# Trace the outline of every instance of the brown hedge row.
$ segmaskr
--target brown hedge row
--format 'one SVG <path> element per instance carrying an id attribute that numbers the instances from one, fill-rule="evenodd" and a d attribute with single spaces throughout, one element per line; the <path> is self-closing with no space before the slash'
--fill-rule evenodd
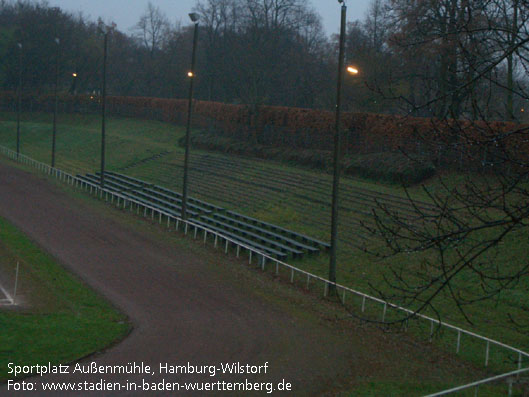
<path id="1" fill-rule="evenodd" d="M 443 121 L 435 119 L 364 113 L 343 113 L 343 148 L 348 153 L 371 153 L 401 151 L 429 158 L 438 165 L 453 163 L 484 161 L 502 157 L 506 153 L 525 159 L 529 149 L 527 127 L 512 123 L 498 122 Z M 302 149 L 332 150 L 335 112 L 325 110 L 264 106 L 237 105 L 214 102 L 196 101 L 194 105 L 193 127 L 206 130 L 234 140 L 241 140 L 261 145 Z M 187 100 L 143 97 L 120 97 L 112 96 L 107 98 L 108 114 L 153 119 L 184 125 L 187 115 Z M 72 96 L 60 95 L 60 110 L 66 112 L 99 112 L 99 98 L 87 95 Z M 25 110 L 51 111 L 53 107 L 53 97 L 49 95 L 37 95 L 25 94 L 23 100 Z M 14 92 L 1 92 L 0 97 L 0 106 L 5 109 L 15 109 L 16 99 Z"/>

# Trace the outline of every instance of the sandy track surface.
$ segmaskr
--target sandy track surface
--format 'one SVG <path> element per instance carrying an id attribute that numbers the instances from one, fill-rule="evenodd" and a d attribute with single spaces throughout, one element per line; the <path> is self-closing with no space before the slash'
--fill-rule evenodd
<path id="1" fill-rule="evenodd" d="M 77 382 L 105 380 L 115 382 L 147 382 L 203 380 L 212 382 L 248 379 L 255 382 L 278 382 L 283 379 L 292 383 L 293 395 L 318 395 L 333 387 L 351 373 L 354 349 L 339 331 L 302 318 L 283 306 L 276 305 L 253 294 L 250 289 L 238 285 L 200 258 L 184 249 L 154 239 L 149 234 L 108 219 L 79 200 L 72 200 L 47 181 L 24 171 L 0 163 L 0 215 L 8 219 L 92 287 L 101 293 L 129 316 L 135 329 L 125 340 L 104 352 L 84 360 L 85 364 L 95 361 L 100 365 L 118 365 L 132 362 L 149 364 L 154 370 L 155 375 L 115 375 L 81 374 L 46 377 L 45 380 Z M 183 365 L 217 365 L 236 362 L 243 364 L 262 365 L 268 361 L 267 373 L 254 376 L 195 376 L 158 374 L 160 363 Z M 0 394 L 7 393 L 5 387 L 0 389 Z M 32 379 L 40 382 L 45 378 Z"/>

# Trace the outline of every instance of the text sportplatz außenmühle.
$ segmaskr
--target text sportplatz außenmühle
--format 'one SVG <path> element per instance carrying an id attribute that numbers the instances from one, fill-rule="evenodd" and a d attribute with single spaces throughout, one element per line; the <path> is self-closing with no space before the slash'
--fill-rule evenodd
<path id="1" fill-rule="evenodd" d="M 12 363 L 8 363 L 8 373 L 17 376 L 22 374 L 27 375 L 38 375 L 43 376 L 47 374 L 98 374 L 102 375 L 109 374 L 143 374 L 148 375 L 163 374 L 191 374 L 208 375 L 214 378 L 218 374 L 226 375 L 231 374 L 243 375 L 244 374 L 266 374 L 269 366 L 268 361 L 261 365 L 243 364 L 239 362 L 226 363 L 222 363 L 215 365 L 194 365 L 189 362 L 185 364 L 159 363 L 158 371 L 149 365 L 134 362 L 123 365 L 99 365 L 95 362 L 84 364 L 78 363 L 70 365 L 53 365 L 50 363 L 42 365 L 26 365 L 22 366 Z"/>
<path id="2" fill-rule="evenodd" d="M 15 377 L 20 376 L 54 375 L 53 380 L 46 377 L 41 379 L 27 378 L 20 381 L 13 379 L 8 380 L 8 390 L 19 391 L 104 391 L 108 392 L 129 391 L 263 391 L 270 394 L 276 391 L 292 391 L 292 384 L 283 378 L 274 382 L 264 381 L 269 369 L 269 363 L 265 362 L 257 365 L 238 362 L 226 362 L 213 365 L 199 365 L 189 362 L 185 363 L 173 363 L 165 362 L 154 365 L 147 365 L 142 362 L 133 362 L 117 365 L 101 365 L 94 361 L 89 363 L 79 363 L 68 365 L 62 365 L 44 364 L 25 366 L 8 363 L 8 374 Z M 195 378 L 194 382 L 188 377 Z"/>

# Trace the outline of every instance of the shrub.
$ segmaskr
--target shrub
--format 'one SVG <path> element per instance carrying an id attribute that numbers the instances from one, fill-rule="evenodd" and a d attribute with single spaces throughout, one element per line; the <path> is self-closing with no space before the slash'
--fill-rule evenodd
<path id="1" fill-rule="evenodd" d="M 430 118 L 417 118 L 394 115 L 363 113 L 343 113 L 343 148 L 346 155 L 396 152 L 400 151 L 422 158 L 427 158 L 438 167 L 463 166 L 478 164 L 503 150 L 508 150 L 510 154 L 525 159 L 529 150 L 526 126 L 503 122 L 476 122 L 452 120 L 443 121 Z M 307 149 L 312 152 L 333 150 L 334 115 L 332 111 L 271 106 L 237 105 L 214 102 L 194 101 L 193 126 L 207 131 L 211 140 L 215 136 L 231 139 L 231 144 L 223 143 L 222 147 L 230 146 L 230 150 L 238 150 L 236 142 L 251 142 L 254 151 L 259 151 L 260 146 L 280 148 L 296 151 L 295 157 Z M 187 118 L 187 100 L 141 97 L 121 97 L 111 96 L 107 100 L 109 114 L 152 119 L 185 125 Z M 60 95 L 61 110 L 67 112 L 98 112 L 100 105 L 100 99 L 87 95 Z M 53 96 L 25 94 L 23 100 L 25 110 L 51 111 L 53 103 Z M 16 109 L 16 92 L 1 92 L 0 97 L 0 107 L 9 110 Z"/>

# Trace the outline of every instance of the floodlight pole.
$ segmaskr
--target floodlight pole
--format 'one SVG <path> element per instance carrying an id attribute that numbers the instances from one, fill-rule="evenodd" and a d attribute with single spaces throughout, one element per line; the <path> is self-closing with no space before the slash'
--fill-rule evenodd
<path id="1" fill-rule="evenodd" d="M 16 145 L 17 159 L 19 158 L 20 152 L 20 129 L 21 111 L 22 101 L 21 97 L 22 85 L 22 44 L 18 43 L 17 45 L 19 49 L 19 79 L 18 83 L 17 116 L 17 128 Z"/>
<path id="2" fill-rule="evenodd" d="M 345 4 L 342 0 L 339 54 L 337 91 L 336 112 L 336 121 L 334 135 L 334 166 L 333 179 L 332 202 L 331 229 L 331 240 L 329 270 L 329 281 L 336 284 L 336 261 L 337 245 L 338 223 L 338 205 L 339 187 L 341 152 L 340 144 L 341 140 L 340 132 L 341 126 L 341 108 L 342 82 L 344 74 L 344 53 L 346 29 L 346 12 L 347 8 Z M 331 283 L 329 292 L 336 292 L 335 285 Z"/>
<path id="3" fill-rule="evenodd" d="M 101 137 L 101 163 L 100 180 L 100 184 L 101 188 L 104 188 L 105 172 L 105 132 L 106 102 L 106 77 L 107 59 L 108 37 L 108 29 L 105 29 L 104 34 L 104 50 L 103 65 L 102 88 L 101 111 L 102 118 Z"/>
<path id="4" fill-rule="evenodd" d="M 57 123 L 58 103 L 58 89 L 59 69 L 60 47 L 60 39 L 56 37 L 55 41 L 57 45 L 56 57 L 55 74 L 54 99 L 54 113 L 53 120 L 52 143 L 51 166 L 53 168 L 55 167 L 56 145 L 56 127 Z"/>
<path id="5" fill-rule="evenodd" d="M 195 25 L 194 30 L 193 46 L 192 57 L 191 70 L 189 73 L 190 82 L 189 87 L 189 91 L 188 110 L 186 130 L 185 143 L 184 170 L 183 181 L 182 210 L 181 214 L 183 219 L 187 219 L 188 177 L 189 158 L 190 146 L 190 132 L 192 115 L 193 95 L 193 90 L 195 77 L 196 57 L 196 53 L 198 38 L 198 16 L 195 14 L 190 14 L 190 16 Z"/>

